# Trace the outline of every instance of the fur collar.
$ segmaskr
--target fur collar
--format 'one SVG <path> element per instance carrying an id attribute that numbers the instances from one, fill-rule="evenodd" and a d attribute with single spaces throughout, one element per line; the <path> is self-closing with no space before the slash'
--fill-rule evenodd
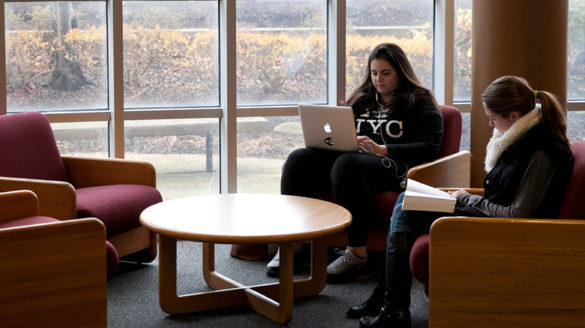
<path id="1" fill-rule="evenodd" d="M 501 154 L 512 144 L 529 130 L 538 124 L 541 120 L 540 109 L 536 108 L 523 116 L 504 133 L 500 133 L 497 129 L 493 129 L 493 133 L 487 146 L 486 153 L 485 164 L 484 168 L 486 172 L 491 171 L 496 164 Z"/>

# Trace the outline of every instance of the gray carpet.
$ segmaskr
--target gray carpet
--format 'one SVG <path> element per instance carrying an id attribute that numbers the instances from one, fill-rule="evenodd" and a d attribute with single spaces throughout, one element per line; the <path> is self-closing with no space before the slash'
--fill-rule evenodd
<path id="1" fill-rule="evenodd" d="M 204 312 L 179 315 L 169 315 L 161 310 L 158 301 L 158 264 L 156 260 L 152 263 L 140 265 L 121 262 L 119 274 L 108 282 L 108 327 L 137 327 L 141 328 L 156 327 L 281 327 L 277 323 L 245 307 L 231 308 Z M 369 296 L 375 285 L 380 263 L 380 254 L 372 254 L 370 258 L 371 268 L 352 282 L 328 284 L 319 295 L 303 298 L 295 299 L 293 317 L 287 327 L 330 327 L 339 328 L 360 326 L 356 320 L 345 318 L 345 312 L 348 307 L 362 302 Z M 209 290 L 204 281 L 201 272 L 201 243 L 180 241 L 178 245 L 177 253 L 178 263 L 178 294 L 194 293 Z M 218 272 L 245 284 L 257 284 L 276 281 L 277 279 L 268 277 L 264 271 L 267 260 L 253 261 L 238 260 L 229 256 L 229 245 L 216 245 L 216 268 Z M 422 285 L 414 279 L 413 284 L 411 309 L 413 328 L 422 328 L 427 326 L 428 306 L 427 299 L 422 290 Z"/>

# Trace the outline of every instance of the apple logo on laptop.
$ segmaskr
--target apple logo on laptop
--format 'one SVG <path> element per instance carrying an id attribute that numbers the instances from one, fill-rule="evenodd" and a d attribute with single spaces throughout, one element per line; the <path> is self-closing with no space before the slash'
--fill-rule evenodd
<path id="1" fill-rule="evenodd" d="M 332 129 L 331 131 L 331 127 L 329 123 L 326 123 L 323 127 L 325 132 L 327 133 L 331 133 Z"/>

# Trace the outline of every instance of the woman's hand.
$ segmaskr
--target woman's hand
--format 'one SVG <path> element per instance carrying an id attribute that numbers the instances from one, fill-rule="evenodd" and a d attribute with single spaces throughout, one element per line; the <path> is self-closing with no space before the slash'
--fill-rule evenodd
<path id="1" fill-rule="evenodd" d="M 467 193 L 467 190 L 463 189 L 459 189 L 457 190 L 448 192 L 451 198 L 457 199 L 458 196 L 464 193 Z"/>
<path id="2" fill-rule="evenodd" d="M 364 150 L 371 153 L 387 156 L 389 154 L 385 145 L 380 145 L 373 141 L 373 140 L 366 136 L 358 136 L 357 138 L 358 146 Z"/>

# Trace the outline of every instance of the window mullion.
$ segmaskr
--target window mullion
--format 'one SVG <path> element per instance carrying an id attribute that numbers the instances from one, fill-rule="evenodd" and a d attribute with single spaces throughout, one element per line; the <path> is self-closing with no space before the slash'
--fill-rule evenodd
<path id="1" fill-rule="evenodd" d="M 112 114 L 109 129 L 109 133 L 110 157 L 120 158 L 124 158 L 124 87 L 123 56 L 123 0 L 111 0 L 107 2 L 108 18 L 107 30 L 108 34 L 108 107 Z"/>
<path id="2" fill-rule="evenodd" d="M 0 96 L 0 115 L 6 114 L 7 110 L 7 105 L 6 72 L 6 57 L 5 47 L 6 35 L 4 27 L 6 26 L 5 21 L 5 14 L 4 1 L 0 0 L 0 24 L 3 28 L 0 37 Z"/>
<path id="3" fill-rule="evenodd" d="M 454 55 L 454 22 L 455 18 L 454 11 L 454 0 L 435 0 L 434 48 L 434 62 L 433 87 L 436 98 L 440 104 L 453 105 L 454 80 L 453 75 L 454 65 L 453 61 Z"/>
<path id="4" fill-rule="evenodd" d="M 328 59 L 328 103 L 334 105 L 340 105 L 345 102 L 346 94 L 346 33 L 346 0 L 330 0 L 328 7 Z"/>
<path id="5" fill-rule="evenodd" d="M 220 0 L 220 22 L 219 26 L 220 34 L 220 87 L 222 116 L 220 119 L 220 178 L 221 176 L 220 189 L 220 193 L 233 193 L 237 192 L 237 106 L 236 59 L 236 0 Z"/>

